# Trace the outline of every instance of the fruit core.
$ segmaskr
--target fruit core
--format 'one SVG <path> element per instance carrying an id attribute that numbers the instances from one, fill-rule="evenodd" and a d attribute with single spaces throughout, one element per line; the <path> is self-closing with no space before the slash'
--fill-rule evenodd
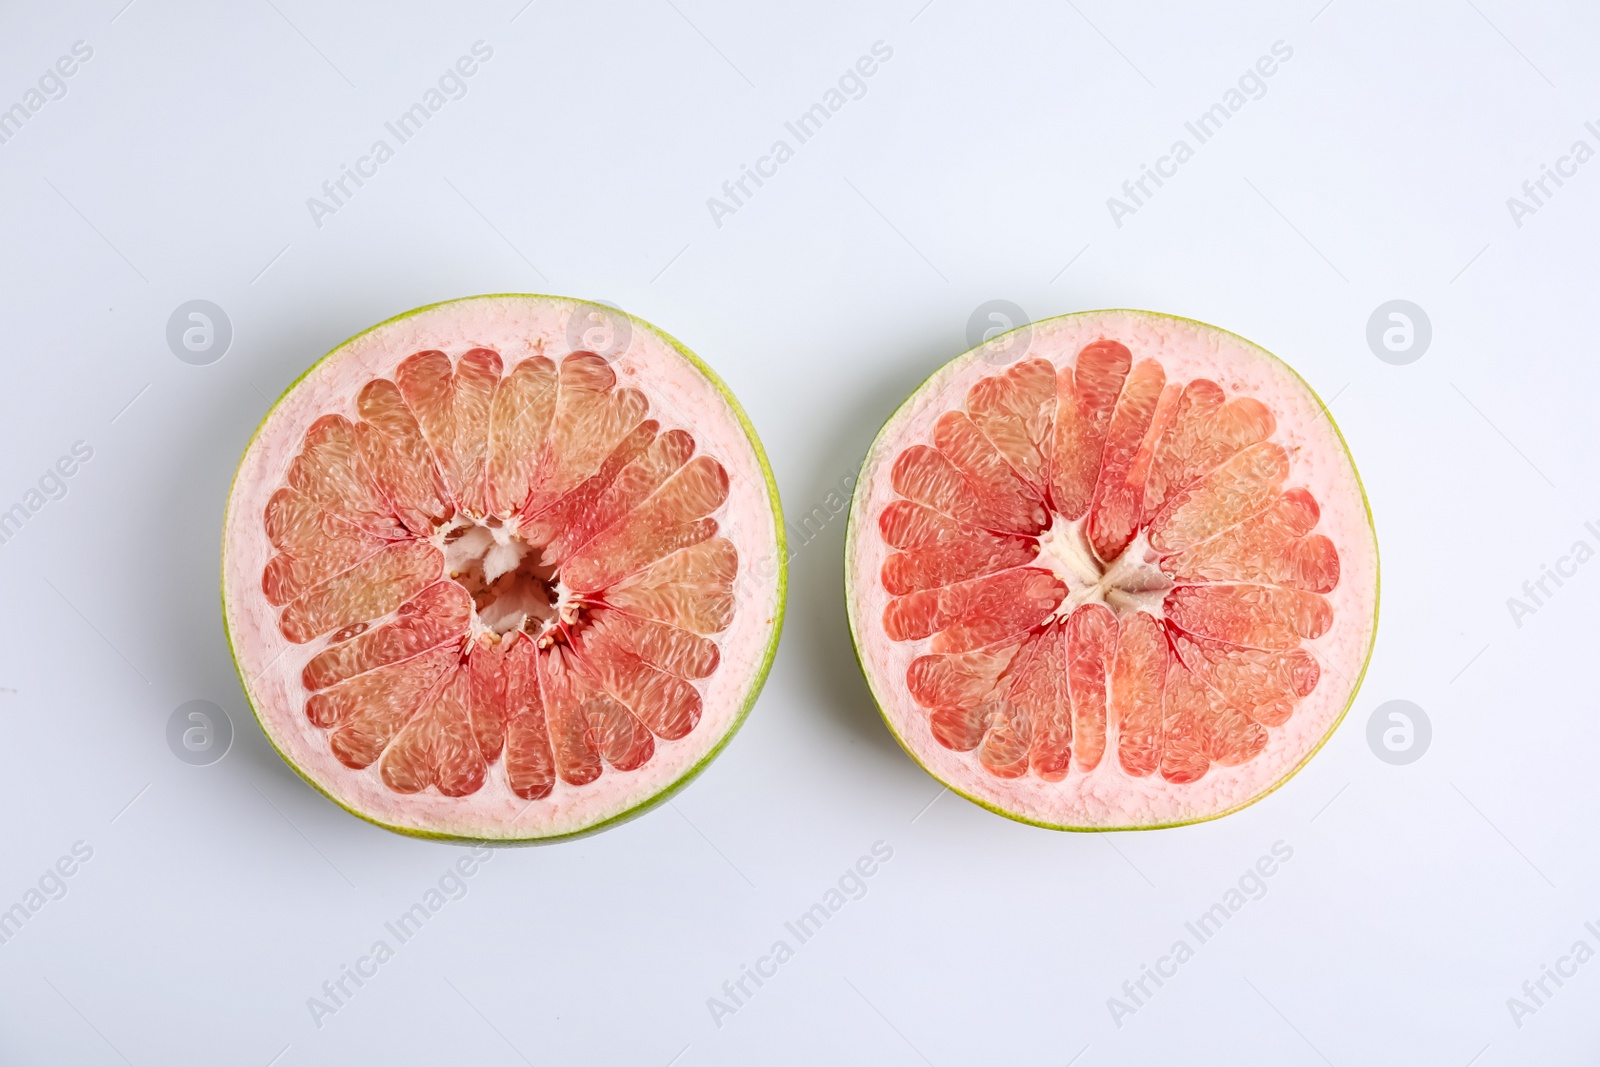
<path id="1" fill-rule="evenodd" d="M 1146 538 L 1141 535 L 1109 563 L 1104 563 L 1097 557 L 1084 529 L 1085 522 L 1069 520 L 1052 512 L 1052 525 L 1039 535 L 1039 553 L 1033 563 L 1055 575 L 1069 591 L 1052 616 L 1063 619 L 1083 604 L 1103 604 L 1120 617 L 1134 611 L 1144 611 L 1160 617 L 1162 598 L 1175 584 L 1160 568 Z"/>
<path id="2" fill-rule="evenodd" d="M 447 575 L 472 597 L 474 633 L 489 633 L 499 637 L 518 631 L 532 636 L 542 649 L 564 639 L 578 628 L 586 601 L 561 581 L 559 566 L 541 564 L 541 546 L 530 545 L 522 536 L 516 520 L 505 522 L 493 516 L 478 520 L 459 513 L 439 534 Z"/>

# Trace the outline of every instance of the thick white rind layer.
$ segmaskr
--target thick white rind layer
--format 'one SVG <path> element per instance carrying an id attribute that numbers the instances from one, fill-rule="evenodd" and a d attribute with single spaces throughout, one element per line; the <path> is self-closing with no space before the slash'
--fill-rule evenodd
<path id="1" fill-rule="evenodd" d="M 928 379 L 884 425 L 868 454 L 852 503 L 846 546 L 847 606 L 858 655 L 874 696 L 897 739 L 932 775 L 964 796 L 1009 817 L 1061 829 L 1149 828 L 1200 821 L 1238 809 L 1280 785 L 1324 742 L 1354 697 L 1375 637 L 1378 584 L 1377 546 L 1362 487 L 1343 440 L 1312 390 L 1284 363 L 1245 339 L 1199 322 L 1146 312 L 1117 310 L 1080 313 L 1043 321 L 998 337 L 950 362 Z M 977 380 L 1006 369 L 994 361 L 1001 353 L 1009 365 L 1026 358 L 1045 358 L 1058 368 L 1071 364 L 1084 345 L 1105 338 L 1125 343 L 1135 359 L 1158 358 L 1172 383 L 1204 377 L 1216 381 L 1231 396 L 1255 396 L 1275 412 L 1278 427 L 1273 439 L 1289 450 L 1291 468 L 1287 485 L 1307 487 L 1322 507 L 1318 531 L 1331 537 L 1340 552 L 1341 581 L 1328 598 L 1335 620 L 1328 634 L 1306 645 L 1323 667 L 1316 690 L 1298 705 L 1286 726 L 1270 729 L 1268 747 L 1253 760 L 1235 768 L 1215 766 L 1197 783 L 1176 786 L 1155 775 L 1140 779 L 1124 773 L 1116 761 L 1114 723 L 1104 760 L 1089 774 L 1074 768 L 1062 782 L 1048 783 L 1032 775 L 1005 780 L 986 773 L 972 755 L 945 748 L 932 736 L 927 711 L 913 700 L 904 684 L 908 665 L 927 651 L 930 640 L 896 643 L 885 636 L 880 619 L 890 599 L 879 577 L 890 550 L 877 529 L 877 516 L 896 496 L 889 481 L 894 458 L 908 445 L 931 442 L 933 424 L 943 412 L 964 407 L 967 391 Z M 1027 350 L 1015 355 L 1019 337 L 1027 338 Z"/>
<path id="2" fill-rule="evenodd" d="M 290 764 L 320 790 L 357 815 L 401 832 L 494 841 L 539 839 L 583 833 L 642 807 L 694 774 L 738 726 L 766 675 L 781 619 L 784 567 L 779 520 L 763 457 L 730 397 L 670 338 L 635 318 L 627 350 L 610 360 L 620 387 L 635 385 L 650 399 L 649 417 L 693 433 L 698 452 L 714 456 L 729 472 L 729 500 L 713 515 L 741 559 L 734 622 L 718 639 L 722 656 L 720 669 L 699 685 L 705 710 L 691 734 L 676 742 L 657 740 L 654 759 L 634 772 L 607 770 L 597 781 L 579 788 L 558 781 L 550 797 L 530 802 L 511 794 L 500 762 L 491 765 L 484 788 L 467 798 L 449 798 L 432 789 L 409 797 L 395 794 L 380 782 L 377 765 L 357 771 L 340 764 L 329 750 L 327 733 L 305 719 L 301 670 L 327 639 L 294 646 L 278 630 L 278 614 L 261 592 L 261 574 L 272 552 L 262 521 L 267 501 L 280 486 L 311 422 L 334 412 L 355 420 L 354 396 L 369 379 L 391 376 L 399 361 L 419 350 L 438 349 L 455 358 L 474 346 L 497 350 L 507 371 L 524 358 L 540 353 L 558 362 L 569 353 L 568 320 L 596 309 L 585 301 L 515 295 L 468 298 L 418 310 L 382 324 L 331 351 L 282 397 L 260 426 L 235 477 L 224 526 L 223 610 L 241 679 L 267 737 Z"/>

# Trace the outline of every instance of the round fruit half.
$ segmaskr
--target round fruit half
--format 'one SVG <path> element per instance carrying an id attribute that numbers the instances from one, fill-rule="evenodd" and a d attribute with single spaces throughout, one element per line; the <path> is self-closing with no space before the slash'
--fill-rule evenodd
<path id="1" fill-rule="evenodd" d="M 642 811 L 687 782 L 725 745 L 756 699 L 777 646 L 786 587 L 778 496 L 756 435 L 732 395 L 691 352 L 648 324 L 602 305 L 544 296 L 495 295 L 434 304 L 391 319 L 338 346 L 291 386 L 257 429 L 235 476 L 225 519 L 222 580 L 226 627 L 245 691 L 268 738 L 291 767 L 348 811 L 387 828 L 420 836 L 510 842 L 542 840 L 590 831 Z"/>
<path id="2" fill-rule="evenodd" d="M 1293 370 L 1256 345 L 1216 327 L 1167 315 L 1117 310 L 1066 315 L 998 336 L 940 368 L 884 425 L 868 455 L 853 499 L 846 548 L 847 605 L 859 660 L 889 728 L 912 757 L 951 789 L 998 813 L 1054 829 L 1150 829 L 1214 818 L 1261 798 L 1292 775 L 1328 737 L 1352 701 L 1374 644 L 1379 556 L 1365 496 L 1347 448 L 1325 407 Z"/>

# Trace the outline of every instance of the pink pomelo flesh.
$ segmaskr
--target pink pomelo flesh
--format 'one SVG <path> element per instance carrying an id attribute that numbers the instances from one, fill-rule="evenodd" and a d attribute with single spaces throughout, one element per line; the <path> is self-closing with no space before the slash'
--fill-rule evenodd
<path id="1" fill-rule="evenodd" d="M 1362 487 L 1341 436 L 1309 387 L 1283 363 L 1243 339 L 1198 322 L 1145 312 L 1113 311 L 1070 315 L 1025 327 L 1026 351 L 1010 362 L 1020 335 L 999 337 L 944 366 L 888 421 L 867 457 L 852 506 L 846 564 L 850 623 L 869 684 L 891 730 L 913 757 L 949 787 L 1003 815 L 1061 829 L 1149 828 L 1197 821 L 1233 811 L 1281 785 L 1322 744 L 1352 701 L 1375 638 L 1378 554 Z"/>
<path id="2" fill-rule="evenodd" d="M 774 650 L 783 606 L 783 556 L 776 498 L 759 444 L 733 399 L 685 349 L 637 319 L 614 333 L 626 347 L 608 358 L 578 346 L 591 318 L 625 319 L 607 308 L 549 297 L 499 295 L 422 308 L 358 335 L 317 364 L 270 411 L 242 460 L 229 503 L 224 542 L 224 607 L 240 676 L 266 733 L 285 759 L 319 789 L 356 814 L 402 833 L 496 841 L 540 840 L 588 831 L 644 809 L 692 777 L 727 740 L 755 699 Z"/>

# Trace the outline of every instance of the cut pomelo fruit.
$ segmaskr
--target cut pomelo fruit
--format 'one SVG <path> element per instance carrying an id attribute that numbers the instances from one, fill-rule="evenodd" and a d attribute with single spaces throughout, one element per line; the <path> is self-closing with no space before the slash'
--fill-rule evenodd
<path id="1" fill-rule="evenodd" d="M 846 549 L 847 602 L 852 633 L 867 681 L 894 736 L 916 761 L 953 790 L 1000 814 L 1053 829 L 1152 829 L 1214 818 L 1249 804 L 1284 782 L 1322 745 L 1352 702 L 1375 640 L 1379 555 L 1363 489 L 1342 437 L 1313 391 L 1288 366 L 1243 338 L 1192 320 L 1134 310 L 1070 314 L 1021 328 L 991 340 L 940 368 L 888 421 L 869 452 L 852 503 Z"/>
<path id="2" fill-rule="evenodd" d="M 390 319 L 335 348 L 287 391 L 258 428 L 235 475 L 224 531 L 223 594 L 227 630 L 244 688 L 268 739 L 295 770 L 348 811 L 387 828 L 419 836 L 509 842 L 543 840 L 596 830 L 657 804 L 699 772 L 728 741 L 757 697 L 776 649 L 784 603 L 785 561 L 778 497 L 756 435 L 732 395 L 690 351 L 647 324 L 599 305 L 544 296 L 497 295 L 436 304 Z M 581 346 L 595 317 L 611 321 L 613 353 L 603 356 Z"/>

